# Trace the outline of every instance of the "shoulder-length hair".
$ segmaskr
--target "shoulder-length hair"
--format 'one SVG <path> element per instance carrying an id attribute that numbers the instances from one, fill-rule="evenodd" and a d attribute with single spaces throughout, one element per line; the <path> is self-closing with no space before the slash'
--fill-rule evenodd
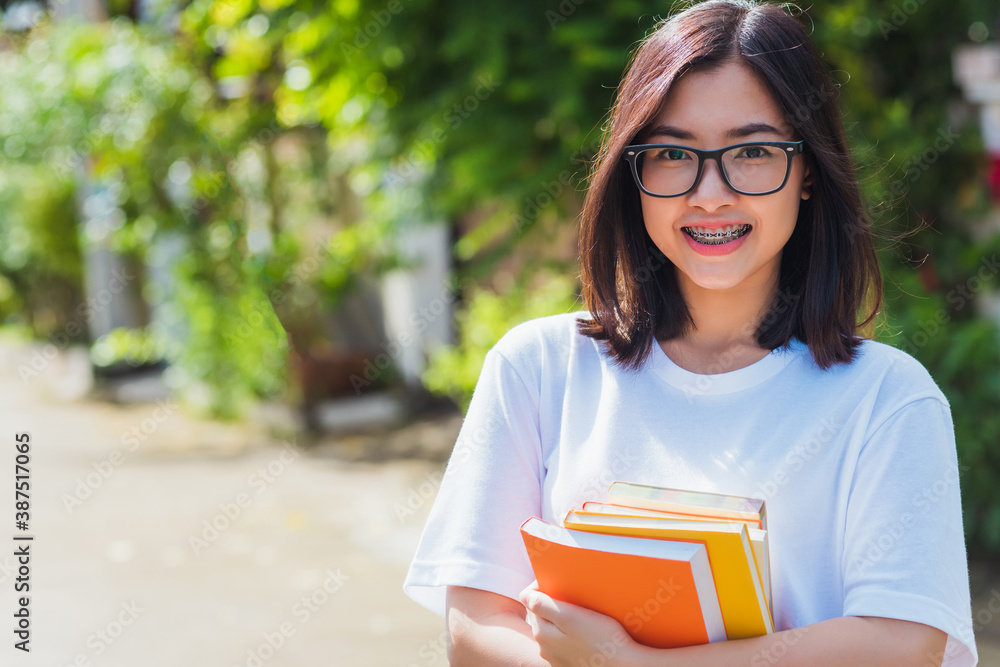
<path id="1" fill-rule="evenodd" d="M 579 333 L 606 342 L 612 357 L 625 368 L 638 369 L 647 358 L 654 340 L 670 340 L 684 335 L 694 324 L 676 279 L 676 268 L 653 243 L 643 224 L 639 191 L 623 157 L 625 147 L 642 139 L 651 127 L 673 82 L 686 72 L 712 70 L 734 60 L 746 65 L 765 83 L 789 123 L 806 143 L 804 157 L 812 172 L 811 198 L 801 201 L 795 228 L 782 253 L 778 289 L 753 334 L 759 347 L 772 350 L 787 346 L 793 336 L 807 344 L 819 368 L 852 361 L 862 340 L 857 334 L 876 317 L 882 304 L 882 280 L 868 218 L 849 152 L 833 81 L 801 23 L 778 6 L 747 0 L 706 0 L 667 19 L 640 44 L 617 91 L 607 130 L 590 173 L 590 184 L 581 214 L 580 255 L 583 300 L 593 319 L 577 322 Z M 856 320 L 866 301 L 869 306 L 865 320 Z"/>

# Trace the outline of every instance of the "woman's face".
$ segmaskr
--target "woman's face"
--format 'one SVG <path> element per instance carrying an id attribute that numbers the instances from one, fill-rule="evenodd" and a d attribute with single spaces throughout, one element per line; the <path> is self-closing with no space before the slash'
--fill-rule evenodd
<path id="1" fill-rule="evenodd" d="M 800 201 L 810 196 L 803 182 L 808 176 L 802 156 L 794 156 L 790 175 L 784 188 L 772 194 L 760 196 L 741 195 L 729 188 L 721 177 L 716 161 L 705 160 L 701 179 L 696 188 L 684 195 L 671 198 L 657 198 L 641 193 L 642 212 L 647 232 L 656 245 L 677 268 L 683 293 L 689 295 L 699 287 L 712 290 L 757 288 L 768 291 L 776 287 L 782 249 L 794 230 Z M 757 141 L 789 141 L 797 139 L 779 107 L 766 88 L 746 66 L 734 61 L 713 71 L 690 71 L 673 83 L 649 135 L 641 138 L 644 143 L 670 143 L 705 149 L 715 149 L 738 143 Z M 725 225 L 751 225 L 750 232 L 737 240 L 718 246 L 701 245 L 683 230 L 687 227 L 721 227 Z M 774 129 L 751 127 L 762 123 Z"/>

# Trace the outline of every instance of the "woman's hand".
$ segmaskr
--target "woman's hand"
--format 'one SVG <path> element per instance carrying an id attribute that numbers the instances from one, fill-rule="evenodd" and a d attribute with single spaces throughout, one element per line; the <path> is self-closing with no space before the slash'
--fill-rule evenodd
<path id="1" fill-rule="evenodd" d="M 625 665 L 630 662 L 629 657 L 638 645 L 627 633 L 621 624 L 613 618 L 580 606 L 556 600 L 538 590 L 536 581 L 519 593 L 519 599 L 528 611 L 528 621 L 540 650 L 541 657 L 556 667 L 598 667 L 604 665 Z"/>

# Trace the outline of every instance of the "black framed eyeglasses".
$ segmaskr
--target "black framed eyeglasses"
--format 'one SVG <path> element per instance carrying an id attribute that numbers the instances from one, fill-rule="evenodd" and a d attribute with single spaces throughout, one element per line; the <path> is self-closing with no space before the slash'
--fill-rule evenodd
<path id="1" fill-rule="evenodd" d="M 794 156 L 803 152 L 805 141 L 795 141 L 770 141 L 741 143 L 713 150 L 703 150 L 681 145 L 665 144 L 640 144 L 627 146 L 624 157 L 629 163 L 637 185 L 647 195 L 664 198 L 681 196 L 693 190 L 701 180 L 705 160 L 715 160 L 726 185 L 739 194 L 758 196 L 771 194 L 784 188 L 790 174 Z"/>

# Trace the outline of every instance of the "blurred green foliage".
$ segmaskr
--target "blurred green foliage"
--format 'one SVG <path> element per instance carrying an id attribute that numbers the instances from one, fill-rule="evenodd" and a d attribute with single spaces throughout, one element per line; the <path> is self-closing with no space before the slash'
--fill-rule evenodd
<path id="1" fill-rule="evenodd" d="M 253 398 L 282 394 L 286 381 L 288 340 L 271 304 L 317 299 L 332 310 L 362 277 L 395 267 L 392 251 L 385 247 L 389 217 L 366 218 L 367 211 L 346 210 L 357 202 L 337 190 L 353 163 L 340 154 L 326 127 L 303 117 L 311 103 L 323 107 L 332 128 L 343 100 L 302 99 L 308 88 L 308 67 L 297 60 L 304 23 L 291 8 L 279 12 L 274 29 L 258 5 L 192 3 L 182 14 L 177 34 L 121 18 L 101 24 L 43 24 L 26 34 L 4 34 L 8 49 L 0 54 L 0 143 L 7 159 L 0 165 L 0 242 L 0 314 L 6 324 L 28 324 L 36 335 L 61 345 L 67 340 L 85 340 L 95 307 L 84 300 L 82 267 L 85 254 L 107 248 L 150 270 L 142 279 L 141 293 L 160 315 L 149 330 L 115 331 L 95 342 L 93 359 L 102 363 L 155 361 L 160 355 L 172 363 L 167 380 L 191 405 L 219 416 L 238 416 Z M 336 135 L 362 152 L 368 127 Z M 147 338 L 157 344 L 136 347 L 128 342 Z M 287 76 L 298 67 L 307 79 Z"/>
<path id="2" fill-rule="evenodd" d="M 608 109 L 632 48 L 670 11 L 671 4 L 496 1 L 474 3 L 397 0 L 314 2 L 302 0 L 195 0 L 171 18 L 135 25 L 123 15 L 103 25 L 43 24 L 30 32 L 4 35 L 0 59 L 0 252 L 0 319 L 46 338 L 78 320 L 84 255 L 106 246 L 144 266 L 169 268 L 170 281 L 144 276 L 143 293 L 167 328 L 114 333 L 94 343 L 94 361 L 167 358 L 172 384 L 218 414 L 238 414 L 251 398 L 283 392 L 290 309 L 313 298 L 330 311 L 365 278 L 398 266 L 392 240 L 401 226 L 445 219 L 453 227 L 457 282 L 463 285 L 456 346 L 437 352 L 424 381 L 466 405 L 486 351 L 510 326 L 525 319 L 578 308 L 573 226 Z M 804 19 L 841 86 L 838 92 L 865 192 L 882 239 L 920 228 L 917 233 L 881 248 L 887 303 L 877 337 L 906 350 L 922 361 L 952 401 L 971 549 L 1000 549 L 1000 451 L 1000 355 L 996 329 L 961 292 L 995 290 L 996 277 L 971 281 L 1000 243 L 973 232 L 990 207 L 982 179 L 984 162 L 975 116 L 962 107 L 951 69 L 951 50 L 1000 27 L 993 0 L 958 0 L 948 3 L 848 0 L 812 5 Z M 928 152 L 941 134 L 952 138 L 944 149 Z"/>

